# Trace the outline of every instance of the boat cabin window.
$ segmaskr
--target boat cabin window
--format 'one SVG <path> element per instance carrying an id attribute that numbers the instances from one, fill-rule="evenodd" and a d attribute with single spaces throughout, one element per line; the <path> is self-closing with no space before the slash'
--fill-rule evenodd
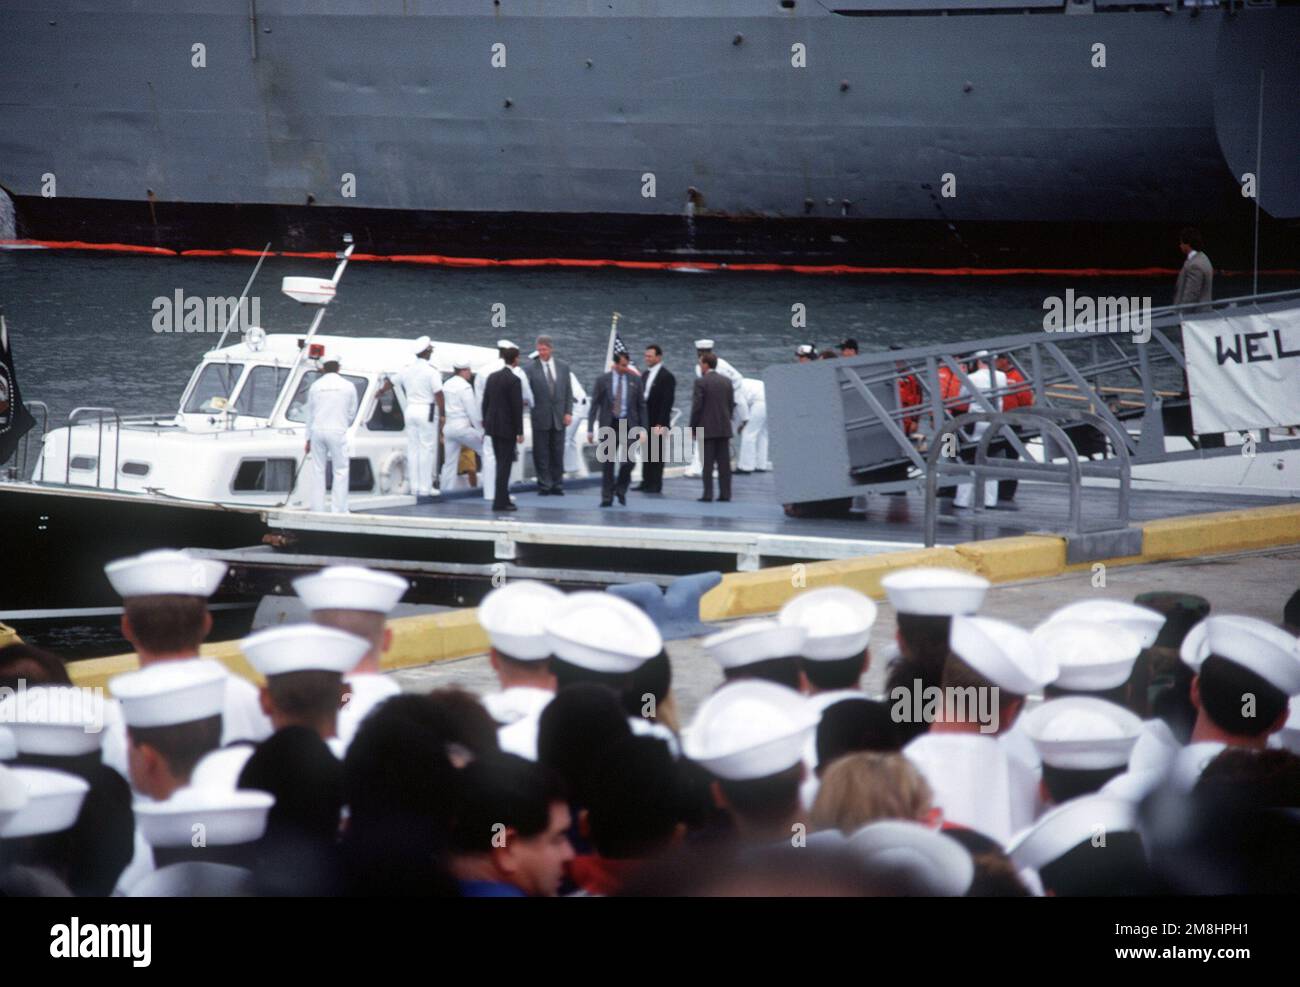
<path id="1" fill-rule="evenodd" d="M 286 413 L 287 418 L 291 421 L 301 423 L 306 421 L 306 408 L 308 393 L 311 385 L 321 376 L 321 372 L 316 370 L 309 370 L 303 376 L 298 385 L 297 389 Z M 363 377 L 343 374 L 342 376 L 356 388 L 359 408 L 367 386 L 368 381 Z"/>
<path id="2" fill-rule="evenodd" d="M 291 458 L 272 458 L 270 459 L 243 459 L 239 464 L 232 485 L 232 492 L 289 492 L 292 488 L 295 475 L 296 461 Z"/>
<path id="3" fill-rule="evenodd" d="M 203 368 L 190 396 L 183 409 L 184 413 L 200 414 L 205 413 L 212 414 L 224 411 L 244 369 L 244 363 L 215 363 L 208 364 Z"/>
<path id="4" fill-rule="evenodd" d="M 151 464 L 137 461 L 125 461 L 121 467 L 121 471 L 123 474 L 140 477 L 147 476 L 151 469 Z"/>
<path id="5" fill-rule="evenodd" d="M 237 414 L 260 418 L 270 418 L 275 402 L 289 375 L 289 367 L 254 366 L 249 373 L 235 401 L 234 407 Z"/>
<path id="6" fill-rule="evenodd" d="M 366 422 L 366 428 L 370 431 L 402 431 L 405 427 L 404 413 L 397 399 L 389 377 L 384 376 L 374 401 L 372 412 Z"/>

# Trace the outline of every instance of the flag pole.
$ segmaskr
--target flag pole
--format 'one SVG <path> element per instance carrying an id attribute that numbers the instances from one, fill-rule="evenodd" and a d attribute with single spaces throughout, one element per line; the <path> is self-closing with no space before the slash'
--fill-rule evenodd
<path id="1" fill-rule="evenodd" d="M 617 332 L 617 325 L 622 314 L 615 311 L 612 315 L 611 325 L 607 345 L 606 355 L 602 373 L 610 369 L 613 362 L 613 356 L 614 342 Z"/>

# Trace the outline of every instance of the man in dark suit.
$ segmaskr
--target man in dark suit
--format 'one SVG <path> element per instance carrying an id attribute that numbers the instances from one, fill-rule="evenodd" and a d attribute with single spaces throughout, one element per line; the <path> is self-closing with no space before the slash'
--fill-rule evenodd
<path id="1" fill-rule="evenodd" d="M 692 430 L 702 430 L 703 495 L 699 500 L 705 502 L 713 501 L 713 474 L 715 463 L 718 471 L 719 501 L 728 502 L 731 497 L 730 439 L 732 435 L 731 423 L 735 402 L 734 391 L 731 381 L 716 372 L 717 356 L 711 352 L 705 352 L 700 359 L 702 374 L 695 382 L 690 423 Z"/>
<path id="2" fill-rule="evenodd" d="M 602 507 L 611 506 L 613 497 L 617 496 L 619 503 L 625 505 L 632 468 L 628 453 L 634 427 L 644 429 L 646 418 L 645 401 L 640 378 L 631 372 L 628 357 L 624 351 L 615 357 L 614 369 L 601 375 L 594 385 L 588 422 L 588 442 L 596 441 L 594 424 L 598 422 L 602 429 L 597 454 L 602 463 Z"/>
<path id="3" fill-rule="evenodd" d="M 509 499 L 509 477 L 517 446 L 523 443 L 523 400 L 522 385 L 513 368 L 518 364 L 519 352 L 517 348 L 510 348 L 503 353 L 504 367 L 489 376 L 486 382 L 482 405 L 484 431 L 492 443 L 495 459 L 495 481 L 493 509 L 497 511 L 514 511 L 518 508 Z"/>
<path id="4" fill-rule="evenodd" d="M 569 365 L 555 358 L 552 338 L 543 334 L 536 339 L 537 355 L 528 365 L 526 372 L 534 397 L 531 412 L 533 457 L 536 468 L 540 496 L 563 495 L 562 485 L 566 430 L 572 419 L 574 402 Z"/>
<path id="5" fill-rule="evenodd" d="M 635 489 L 648 493 L 661 493 L 664 467 L 663 455 L 675 397 L 675 377 L 662 362 L 662 348 L 655 343 L 646 348 L 645 357 L 647 372 L 643 380 L 646 398 L 647 426 L 651 433 L 647 454 L 642 469 L 642 483 Z"/>

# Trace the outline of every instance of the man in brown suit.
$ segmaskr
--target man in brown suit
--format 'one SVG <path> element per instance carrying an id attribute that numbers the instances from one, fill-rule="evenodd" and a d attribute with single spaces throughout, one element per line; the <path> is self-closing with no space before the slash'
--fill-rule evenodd
<path id="1" fill-rule="evenodd" d="M 1213 266 L 1203 251 L 1203 243 L 1200 233 L 1194 228 L 1188 227 L 1181 230 L 1179 247 L 1186 259 L 1178 275 L 1173 303 L 1175 305 L 1189 305 L 1208 302 L 1212 299 Z"/>
<path id="2" fill-rule="evenodd" d="M 715 463 L 718 471 L 719 501 L 725 502 L 731 499 L 730 439 L 732 435 L 731 421 L 735 403 L 734 390 L 731 381 L 716 372 L 717 356 L 711 352 L 706 352 L 700 358 L 701 376 L 695 380 L 690 425 L 692 429 L 702 430 L 703 495 L 699 500 L 705 502 L 713 501 L 713 473 Z"/>

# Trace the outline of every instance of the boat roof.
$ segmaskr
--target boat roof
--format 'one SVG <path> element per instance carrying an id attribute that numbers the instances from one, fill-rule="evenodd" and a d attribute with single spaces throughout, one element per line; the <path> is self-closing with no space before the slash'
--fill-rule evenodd
<path id="1" fill-rule="evenodd" d="M 414 341 L 406 338 L 341 336 L 317 334 L 310 342 L 324 346 L 324 359 L 339 359 L 341 372 L 394 372 L 415 360 Z M 305 334 L 266 334 L 264 343 L 255 351 L 245 341 L 204 354 L 205 361 L 222 360 L 291 364 L 298 354 L 300 340 L 305 339 Z M 497 359 L 497 348 L 434 340 L 431 364 L 441 372 L 451 373 L 457 360 L 467 359 L 475 371 Z"/>

